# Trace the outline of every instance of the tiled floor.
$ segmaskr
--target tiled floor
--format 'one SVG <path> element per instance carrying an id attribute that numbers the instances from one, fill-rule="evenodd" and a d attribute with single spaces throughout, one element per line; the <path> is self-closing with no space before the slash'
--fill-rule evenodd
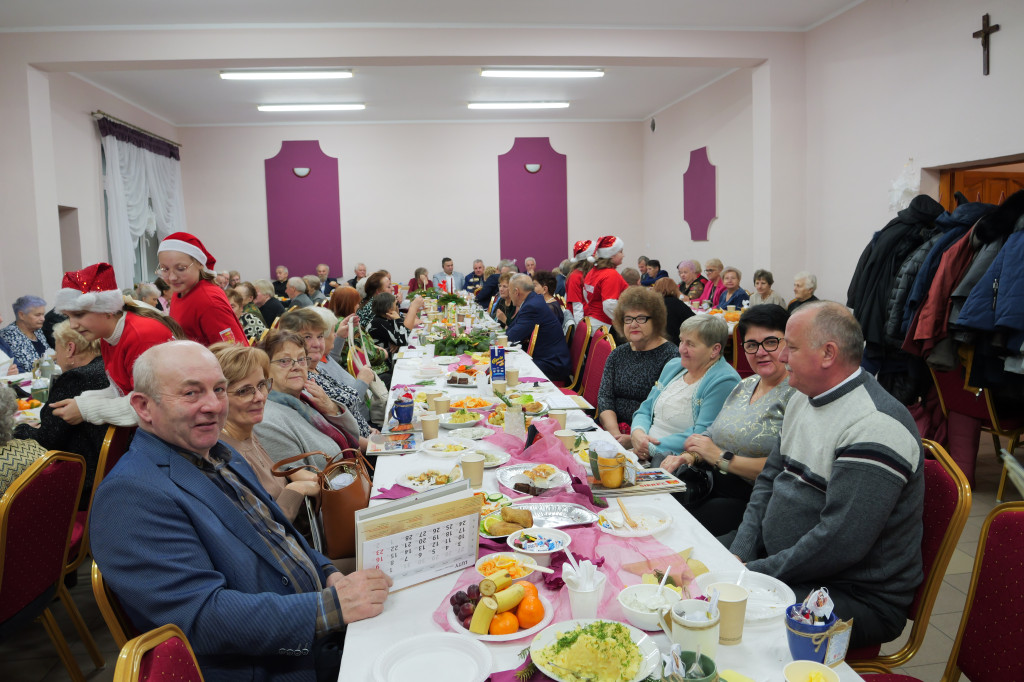
<path id="1" fill-rule="evenodd" d="M 977 483 L 970 516 L 946 575 L 945 581 L 936 601 L 922 648 L 906 667 L 898 671 L 916 677 L 924 682 L 936 682 L 941 678 L 960 620 L 965 601 L 981 526 L 987 513 L 995 506 L 995 495 L 1001 468 L 994 454 L 990 438 L 986 435 L 982 438 L 977 473 Z M 4 682 L 66 682 L 68 676 L 42 626 L 33 622 L 15 636 L 0 644 L 0 679 Z M 94 668 L 62 605 L 56 602 L 51 608 L 86 678 L 91 682 L 108 682 L 112 680 L 118 652 L 93 598 L 89 583 L 88 562 L 80 569 L 78 585 L 70 591 L 106 660 L 106 667 L 98 671 Z M 1021 499 L 1014 487 L 1007 484 L 1006 500 Z M 895 651 L 901 643 L 884 647 L 883 652 Z"/>

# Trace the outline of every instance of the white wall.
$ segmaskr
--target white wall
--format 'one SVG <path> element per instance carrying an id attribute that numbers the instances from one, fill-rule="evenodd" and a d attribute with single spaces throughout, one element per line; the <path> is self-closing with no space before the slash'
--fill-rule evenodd
<path id="1" fill-rule="evenodd" d="M 642 241 L 642 149 L 636 124 L 405 124 L 373 125 L 182 128 L 184 185 L 188 227 L 201 238 L 223 267 L 240 270 L 244 278 L 268 277 L 264 160 L 278 153 L 282 140 L 319 140 L 324 153 L 338 158 L 344 268 L 347 278 L 358 261 L 365 261 L 370 268 L 387 267 L 397 281 L 407 281 L 419 265 L 437 272 L 442 256 L 452 256 L 459 271 L 468 273 L 475 257 L 493 265 L 498 259 L 498 218 L 497 157 L 510 149 L 515 137 L 550 137 L 553 149 L 567 156 L 569 241 L 612 233 L 622 236 L 630 251 Z"/>
<path id="2" fill-rule="evenodd" d="M 649 256 L 658 258 L 674 279 L 678 279 L 674 266 L 683 259 L 695 259 L 702 262 L 715 256 L 728 265 L 736 266 L 745 274 L 741 284 L 751 290 L 753 269 L 771 265 L 764 260 L 765 254 L 755 253 L 753 238 L 753 131 L 751 70 L 740 69 L 678 104 L 656 115 L 656 130 L 652 133 L 647 124 L 643 124 L 643 182 L 645 237 L 644 250 Z M 710 160 L 717 170 L 717 219 L 711 222 L 707 241 L 693 241 L 683 215 L 683 184 L 691 150 L 707 146 Z"/>
<path id="3" fill-rule="evenodd" d="M 1024 56 L 1024 4 L 1018 0 L 993 0 L 984 4 L 949 0 L 868 1 L 809 33 L 806 40 L 807 162 L 807 251 L 810 268 L 818 274 L 821 294 L 843 302 L 857 259 L 873 233 L 893 217 L 888 208 L 888 189 L 911 156 L 918 167 L 931 167 L 991 159 L 1024 152 L 1024 90 L 1021 85 Z M 980 28 L 984 11 L 1003 28 L 991 37 L 991 75 L 983 77 L 981 43 L 970 35 Z"/>

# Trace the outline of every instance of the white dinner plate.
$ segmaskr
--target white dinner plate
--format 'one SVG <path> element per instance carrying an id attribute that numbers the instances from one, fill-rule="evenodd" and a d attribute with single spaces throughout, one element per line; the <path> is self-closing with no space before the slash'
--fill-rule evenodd
<path id="1" fill-rule="evenodd" d="M 416 636 L 397 642 L 382 653 L 374 663 L 373 672 L 375 682 L 406 682 L 411 679 L 420 682 L 483 682 L 490 674 L 493 663 L 491 654 L 483 644 L 452 633 L 431 633 Z"/>
<path id="2" fill-rule="evenodd" d="M 479 440 L 495 434 L 496 432 L 484 426 L 477 426 L 464 429 L 458 434 L 460 438 L 475 440 Z"/>
<path id="3" fill-rule="evenodd" d="M 484 455 L 485 459 L 484 464 L 484 469 L 491 469 L 499 467 L 508 462 L 511 458 L 510 454 L 501 452 L 496 449 L 487 449 L 487 450 L 478 448 L 478 452 Z"/>
<path id="4" fill-rule="evenodd" d="M 457 361 L 459 356 L 435 356 L 433 359 L 434 362 L 440 365 L 441 364 L 446 365 L 454 363 Z"/>
<path id="5" fill-rule="evenodd" d="M 794 592 L 788 585 L 771 576 L 747 570 L 740 584 L 750 591 L 746 609 L 745 623 L 753 625 L 771 623 L 784 618 L 787 607 L 797 602 Z M 695 580 L 700 590 L 705 594 L 708 586 L 718 582 L 729 582 L 735 584 L 740 575 L 740 570 L 707 573 L 697 576 Z"/>
<path id="6" fill-rule="evenodd" d="M 466 429 L 476 427 L 480 422 L 484 415 L 479 415 L 480 418 L 472 421 L 457 423 L 452 423 L 451 420 L 453 413 L 450 412 L 439 415 L 439 424 L 441 428 L 454 430 L 457 429 Z"/>
<path id="7" fill-rule="evenodd" d="M 544 674 L 559 682 L 579 682 L 580 678 L 567 671 L 558 671 L 544 666 L 538 662 L 536 653 L 554 641 L 561 634 L 572 630 L 579 626 L 584 626 L 597 621 L 616 622 L 607 619 L 572 619 L 549 626 L 535 637 L 530 647 L 530 651 L 533 661 Z M 657 671 L 661 663 L 661 655 L 657 645 L 651 636 L 641 630 L 627 624 L 621 624 L 629 630 L 632 641 L 638 646 L 642 658 L 638 672 L 629 682 L 640 682 Z"/>
<path id="8" fill-rule="evenodd" d="M 461 467 L 457 464 L 453 465 L 447 462 L 430 465 L 419 465 L 400 474 L 396 479 L 397 484 L 419 491 L 427 490 L 460 480 L 462 476 Z M 448 475 L 450 479 L 443 483 L 431 482 L 415 482 L 411 479 L 415 478 L 424 473 L 434 473 Z"/>
<path id="9" fill-rule="evenodd" d="M 462 438 L 448 437 L 441 437 L 429 440 L 423 443 L 422 448 L 423 452 L 431 456 L 446 459 L 458 459 L 463 455 L 474 451 L 476 444 L 474 441 Z M 460 449 L 454 450 L 448 450 L 449 447 L 457 447 Z"/>
<path id="10" fill-rule="evenodd" d="M 551 489 L 569 486 L 572 479 L 566 472 L 559 469 L 546 481 L 539 481 L 535 483 L 525 476 L 522 472 L 533 468 L 541 462 L 534 463 L 516 464 L 500 468 L 497 472 L 497 480 L 508 488 L 513 489 L 516 483 L 525 483 L 535 485 L 535 487 Z"/>
<path id="11" fill-rule="evenodd" d="M 631 519 L 638 524 L 638 528 L 632 528 L 626 524 L 621 511 L 617 508 L 610 507 L 602 511 L 599 517 L 598 527 L 604 532 L 614 536 L 623 537 L 642 537 L 652 535 L 670 527 L 673 518 L 664 510 L 653 506 L 629 503 L 627 509 Z"/>
<path id="12" fill-rule="evenodd" d="M 476 395 L 465 395 L 463 396 L 453 396 L 451 402 L 450 409 L 455 410 L 462 408 L 473 410 L 479 410 L 488 411 L 494 409 L 499 400 L 491 397 Z M 460 406 L 456 404 L 469 398 L 474 398 L 486 404 L 475 407 L 469 407 L 464 404 Z"/>
<path id="13" fill-rule="evenodd" d="M 545 612 L 543 619 L 539 624 L 531 628 L 504 635 L 477 635 L 462 626 L 451 607 L 448 608 L 447 615 L 449 626 L 459 635 L 481 641 L 490 642 L 508 642 L 535 635 L 551 623 L 554 615 L 554 608 L 550 601 L 542 595 L 538 595 L 544 608 Z"/>

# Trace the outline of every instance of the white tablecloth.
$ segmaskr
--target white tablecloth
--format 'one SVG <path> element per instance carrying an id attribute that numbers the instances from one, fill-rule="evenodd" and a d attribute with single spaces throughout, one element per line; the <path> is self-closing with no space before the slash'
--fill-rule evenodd
<path id="1" fill-rule="evenodd" d="M 348 625 L 339 681 L 373 681 L 372 668 L 378 656 L 391 645 L 424 634 L 442 631 L 432 618 L 433 612 L 453 588 L 460 573 L 456 572 L 391 594 L 380 616 Z M 770 625 L 745 627 L 742 644 L 734 646 L 718 646 L 717 661 L 719 670 L 734 670 L 758 682 L 783 681 L 783 666 L 792 660 L 787 644 L 784 624 L 780 621 Z M 713 571 L 737 571 L 740 565 L 736 558 L 668 494 L 626 498 L 626 503 L 655 505 L 672 513 L 673 524 L 655 536 L 658 541 L 677 551 L 693 547 L 692 557 L 701 560 Z M 398 474 L 418 464 L 438 462 L 422 452 L 407 455 L 379 457 L 374 478 L 374 491 L 394 484 Z M 522 663 L 517 654 L 530 643 L 528 639 L 507 643 L 486 643 L 493 660 L 492 672 L 511 669 Z M 520 369 L 521 376 L 544 376 L 525 353 L 519 352 L 508 355 L 507 365 Z M 414 371 L 422 360 L 409 359 L 397 361 L 393 380 L 394 384 L 412 384 Z M 451 395 L 490 394 L 490 389 L 444 387 Z M 862 679 L 845 663 L 836 668 L 841 680 L 849 681 Z M 498 490 L 495 469 L 485 471 L 483 490 Z M 664 654 L 670 650 L 670 642 L 663 633 L 650 633 Z M 599 430 L 587 434 L 590 440 L 605 438 L 614 442 L 605 432 Z M 540 389 L 530 387 L 531 392 L 536 392 L 551 385 L 542 383 Z"/>

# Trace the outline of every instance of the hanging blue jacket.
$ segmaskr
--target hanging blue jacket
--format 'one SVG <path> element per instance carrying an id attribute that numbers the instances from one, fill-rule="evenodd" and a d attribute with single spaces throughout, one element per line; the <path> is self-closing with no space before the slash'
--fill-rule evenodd
<path id="1" fill-rule="evenodd" d="M 1024 270 L 1021 266 L 1024 261 L 1024 230 L 1012 233 L 996 256 L 991 265 L 973 289 L 964 304 L 957 322 L 959 326 L 986 331 L 1004 330 L 1012 332 L 1006 347 L 1017 350 L 1024 341 Z"/>

